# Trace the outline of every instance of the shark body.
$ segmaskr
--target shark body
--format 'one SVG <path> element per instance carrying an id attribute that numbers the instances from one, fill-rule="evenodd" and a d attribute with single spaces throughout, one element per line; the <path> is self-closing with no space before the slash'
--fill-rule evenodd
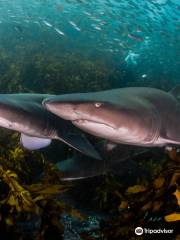
<path id="1" fill-rule="evenodd" d="M 53 95 L 39 94 L 29 94 L 23 93 L 21 94 L 0 94 L 0 127 L 7 128 L 21 133 L 21 142 L 24 147 L 31 150 L 37 149 L 48 146 L 53 138 L 61 141 L 67 144 L 71 147 L 93 158 L 100 159 L 100 156 L 94 148 L 87 139 L 83 133 L 73 126 L 71 122 L 67 121 L 56 116 L 42 107 L 42 100 Z"/>
<path id="2" fill-rule="evenodd" d="M 90 134 L 109 140 L 110 142 L 124 144 L 143 146 L 148 147 L 174 145 L 180 145 L 180 105 L 178 98 L 179 86 L 178 86 L 170 92 L 166 92 L 155 88 L 137 87 L 122 88 L 97 92 L 87 93 L 67 94 L 48 98 L 43 101 L 45 108 L 60 117 L 70 121 L 77 127 Z"/>

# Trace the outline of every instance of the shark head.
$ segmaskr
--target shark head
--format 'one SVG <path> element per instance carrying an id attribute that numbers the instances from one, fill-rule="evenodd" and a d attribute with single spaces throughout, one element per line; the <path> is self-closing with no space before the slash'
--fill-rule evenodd
<path id="1" fill-rule="evenodd" d="M 153 124 L 151 117 L 147 118 L 143 118 L 143 114 L 141 114 L 141 106 L 138 108 L 131 104 L 128 105 L 128 102 L 124 101 L 118 103 L 110 101 L 106 101 L 99 98 L 93 100 L 88 93 L 87 98 L 83 97 L 78 99 L 79 95 L 75 94 L 75 97 L 69 95 L 69 101 L 63 97 L 61 99 L 61 96 L 48 99 L 43 102 L 44 105 L 48 110 L 62 118 L 72 121 L 73 124 L 79 128 L 93 135 L 101 137 L 110 140 L 114 142 L 136 144 L 136 142 L 144 141 L 144 139 L 148 138 L 150 132 Z"/>
<path id="2" fill-rule="evenodd" d="M 16 114 L 14 108 L 11 106 L 10 106 L 3 101 L 0 100 L 0 127 L 8 128 L 9 129 L 13 129 L 15 124 L 15 118 Z"/>
<path id="3" fill-rule="evenodd" d="M 0 94 L 0 127 L 6 128 L 21 133 L 21 140 L 20 138 L 21 145 L 27 149 L 32 150 L 43 148 L 49 145 L 52 139 L 59 140 L 67 144 L 71 147 L 86 155 L 96 159 L 101 160 L 101 156 L 99 154 L 96 150 L 81 131 L 72 125 L 72 123 L 59 118 L 50 112 L 43 108 L 42 103 L 43 99 L 49 97 L 49 95 L 39 94 L 29 94 L 24 93 L 20 94 Z"/>

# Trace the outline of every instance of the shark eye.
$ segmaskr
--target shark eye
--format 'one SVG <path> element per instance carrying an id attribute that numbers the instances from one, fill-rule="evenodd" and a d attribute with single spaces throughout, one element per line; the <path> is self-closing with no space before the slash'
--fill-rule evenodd
<path id="1" fill-rule="evenodd" d="M 98 103 L 98 102 L 94 104 L 96 108 L 97 107 L 98 108 L 99 107 L 103 104 L 102 103 Z"/>

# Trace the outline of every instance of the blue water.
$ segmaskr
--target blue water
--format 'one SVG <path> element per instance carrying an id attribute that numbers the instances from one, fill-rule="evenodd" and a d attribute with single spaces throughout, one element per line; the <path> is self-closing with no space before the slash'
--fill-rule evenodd
<path id="1" fill-rule="evenodd" d="M 55 54 L 61 57 L 67 53 L 73 53 L 93 60 L 99 58 L 108 60 L 109 68 L 113 68 L 121 72 L 121 82 L 118 78 L 112 82 L 112 87 L 119 87 L 128 85 L 149 86 L 153 86 L 163 88 L 170 88 L 179 82 L 180 69 L 179 65 L 180 61 L 180 0 L 174 0 L 95 0 L 14 0 L 0 0 L 0 43 L 1 53 L 7 51 L 12 56 L 11 61 L 13 63 L 13 53 L 15 57 L 14 60 L 16 63 L 19 52 L 23 55 L 25 59 L 36 53 L 42 52 L 51 55 Z"/>

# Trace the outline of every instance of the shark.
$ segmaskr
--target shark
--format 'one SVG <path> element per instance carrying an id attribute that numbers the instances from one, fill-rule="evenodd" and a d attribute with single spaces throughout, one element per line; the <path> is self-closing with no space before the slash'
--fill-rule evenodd
<path id="1" fill-rule="evenodd" d="M 79 93 L 60 95 L 47 98 L 42 103 L 45 108 L 49 111 L 66 120 L 69 120 L 73 125 L 90 134 L 107 140 L 108 142 L 116 144 L 124 144 L 148 147 L 170 147 L 173 145 L 180 145 L 180 105 L 179 101 L 180 86 L 177 86 L 169 92 L 154 88 L 146 87 L 130 87 L 113 89 L 97 92 Z"/>
<path id="2" fill-rule="evenodd" d="M 19 93 L 17 94 L 0 94 L 0 127 L 6 128 L 21 133 L 20 141 L 23 147 L 30 150 L 34 150 L 46 147 L 51 144 L 52 139 L 59 140 L 82 153 L 90 157 L 97 159 L 101 159 L 101 157 L 83 133 L 78 129 L 70 122 L 66 120 L 60 118 L 45 109 L 42 105 L 42 100 L 53 95 L 43 94 Z"/>
<path id="3" fill-rule="evenodd" d="M 153 155 L 160 158 L 162 155 L 159 148 L 153 149 L 147 148 L 134 146 L 125 145 L 119 144 L 117 147 L 110 151 L 105 151 L 103 148 L 107 146 L 100 142 L 102 147 L 98 146 L 98 150 L 100 151 L 103 161 L 98 161 L 95 159 L 90 158 L 84 155 L 78 153 L 80 152 L 75 152 L 72 156 L 64 160 L 62 160 L 56 163 L 56 167 L 59 169 L 62 174 L 61 181 L 73 181 L 85 179 L 88 179 L 105 175 L 110 174 L 117 176 L 125 176 L 127 173 L 127 171 L 131 172 L 131 178 L 133 174 L 138 174 L 138 161 L 144 159 L 150 159 Z"/>

